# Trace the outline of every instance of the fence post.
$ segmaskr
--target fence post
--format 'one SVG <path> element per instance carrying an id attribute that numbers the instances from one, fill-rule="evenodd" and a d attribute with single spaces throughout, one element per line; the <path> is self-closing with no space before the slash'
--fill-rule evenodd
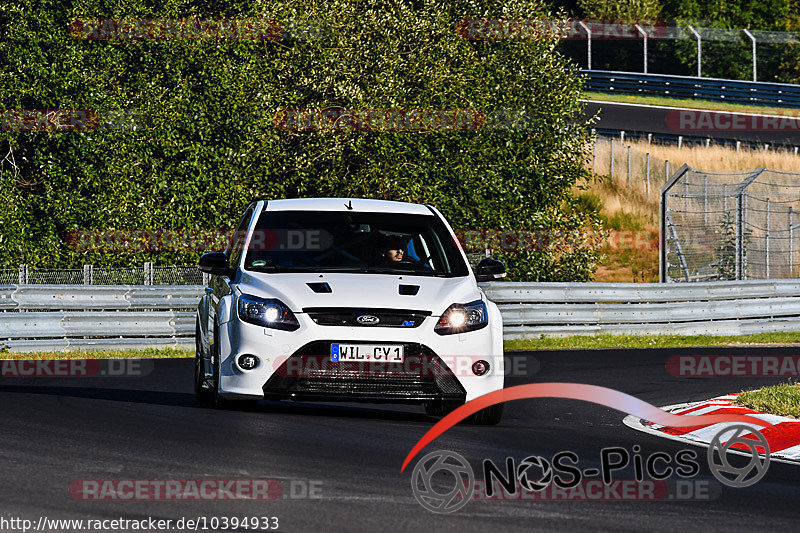
<path id="1" fill-rule="evenodd" d="M 153 285 L 153 262 L 144 262 L 144 285 Z"/>
<path id="2" fill-rule="evenodd" d="M 742 194 L 740 193 L 736 199 L 736 213 L 735 236 L 735 280 L 742 280 L 742 220 L 743 208 Z"/>
<path id="3" fill-rule="evenodd" d="M 753 82 L 757 81 L 757 62 L 756 39 L 748 29 L 743 29 L 744 33 L 751 39 L 752 43 L 752 72 Z"/>
<path id="4" fill-rule="evenodd" d="M 681 149 L 683 140 L 683 136 L 678 136 L 678 149 Z"/>
<path id="5" fill-rule="evenodd" d="M 93 285 L 93 264 L 83 264 L 83 285 Z"/>
<path id="6" fill-rule="evenodd" d="M 643 37 L 643 73 L 646 74 L 648 73 L 648 37 L 646 32 L 636 23 L 635 27 Z"/>
<path id="7" fill-rule="evenodd" d="M 770 277 L 770 254 L 769 256 L 770 248 L 770 200 L 768 197 L 766 200 L 766 221 L 765 244 L 765 252 L 766 274 L 766 278 L 769 279 Z"/>
<path id="8" fill-rule="evenodd" d="M 748 196 L 746 192 L 744 192 L 743 197 L 743 208 L 742 231 L 742 247 L 741 245 L 742 253 L 742 279 L 746 279 L 746 271 L 747 249 L 745 245 L 744 239 L 746 235 L 747 220 L 748 202 Z"/>
<path id="9" fill-rule="evenodd" d="M 697 78 L 702 77 L 702 43 L 700 34 L 691 26 L 688 26 L 688 28 L 692 33 L 695 37 L 697 41 Z"/>
<path id="10" fill-rule="evenodd" d="M 29 281 L 28 266 L 27 264 L 20 264 L 18 274 L 18 284 L 28 284 Z"/>
<path id="11" fill-rule="evenodd" d="M 788 227 L 789 235 L 789 276 L 792 276 L 793 272 L 793 226 L 792 228 L 793 218 L 792 216 L 793 212 L 793 208 L 789 207 L 788 217 L 789 221 Z"/>
<path id="12" fill-rule="evenodd" d="M 623 130 L 621 131 L 620 132 L 620 142 L 624 142 L 625 140 L 625 131 Z"/>
<path id="13" fill-rule="evenodd" d="M 202 283 L 205 287 L 206 286 L 209 284 L 210 280 L 210 274 L 203 272 L 202 275 Z"/>
<path id="14" fill-rule="evenodd" d="M 646 196 L 649 200 L 650 192 L 650 152 L 646 153 Z"/>
<path id="15" fill-rule="evenodd" d="M 665 178 L 665 182 L 669 180 L 670 174 L 670 169 L 669 160 L 665 160 L 665 171 L 666 175 Z"/>
<path id="16" fill-rule="evenodd" d="M 740 150 L 741 145 L 741 141 L 736 141 L 736 152 L 739 152 Z"/>
<path id="17" fill-rule="evenodd" d="M 689 207 L 689 194 L 690 196 L 689 187 L 689 183 L 688 179 L 685 179 L 684 183 L 685 195 L 684 193 L 685 199 L 685 212 L 687 217 L 688 217 Z"/>
<path id="18" fill-rule="evenodd" d="M 613 184 L 614 170 L 614 140 L 615 139 L 611 138 L 610 145 L 610 180 Z"/>
<path id="19" fill-rule="evenodd" d="M 631 180 L 631 148 L 629 145 L 627 148 L 627 185 L 630 186 Z"/>
<path id="20" fill-rule="evenodd" d="M 704 174 L 704 223 L 707 224 L 708 222 L 708 176 Z"/>
<path id="21" fill-rule="evenodd" d="M 586 31 L 587 35 L 587 70 L 592 70 L 592 33 L 586 24 L 582 21 L 578 21 L 579 25 Z"/>
<path id="22" fill-rule="evenodd" d="M 727 184 L 723 184 L 723 213 L 727 213 Z"/>
<path id="23" fill-rule="evenodd" d="M 652 144 L 652 133 L 648 133 L 647 137 L 648 141 L 648 145 Z M 795 156 L 797 153 L 797 148 L 795 148 Z"/>
<path id="24" fill-rule="evenodd" d="M 593 142 L 592 161 L 592 173 L 596 175 L 596 159 L 597 141 L 596 130 L 592 129 Z"/>

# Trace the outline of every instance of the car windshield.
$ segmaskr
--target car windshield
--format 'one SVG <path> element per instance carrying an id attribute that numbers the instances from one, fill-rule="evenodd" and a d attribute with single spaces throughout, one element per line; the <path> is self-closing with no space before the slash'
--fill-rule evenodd
<path id="1" fill-rule="evenodd" d="M 326 271 L 387 274 L 405 274 L 429 276 L 452 277 L 467 275 L 468 269 L 454 239 L 439 218 L 431 215 L 358 212 L 298 211 L 264 211 L 260 216 L 248 247 L 244 266 L 246 270 L 270 272 L 321 272 Z"/>

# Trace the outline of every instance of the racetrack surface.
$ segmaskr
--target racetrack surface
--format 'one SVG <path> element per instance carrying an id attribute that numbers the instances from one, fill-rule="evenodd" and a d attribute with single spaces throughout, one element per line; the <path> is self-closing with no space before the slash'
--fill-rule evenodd
<path id="1" fill-rule="evenodd" d="M 584 402 L 550 399 L 523 400 L 507 404 L 505 418 L 496 428 L 460 424 L 429 445 L 402 475 L 399 468 L 409 451 L 436 420 L 423 414 L 421 407 L 367 404 L 302 404 L 262 402 L 254 412 L 218 411 L 196 403 L 192 391 L 192 360 L 157 360 L 152 374 L 138 378 L 5 378 L 0 381 L 0 516 L 67 518 L 172 518 L 204 516 L 278 516 L 281 531 L 483 531 L 576 530 L 655 531 L 793 529 L 800 514 L 800 471 L 797 466 L 772 463 L 764 480 L 742 490 L 725 487 L 714 501 L 604 502 L 472 502 L 449 516 L 430 513 L 417 503 L 410 488 L 411 470 L 421 456 L 438 448 L 461 453 L 478 471 L 484 457 L 502 465 L 508 455 L 520 460 L 533 454 L 548 457 L 567 449 L 579 454 L 581 467 L 598 466 L 602 447 L 642 445 L 642 455 L 658 451 L 672 453 L 690 446 L 634 431 L 622 424 L 624 413 Z M 666 358 L 678 354 L 797 354 L 797 347 L 639 350 L 551 351 L 507 354 L 530 359 L 530 375 L 508 378 L 507 386 L 533 382 L 568 382 L 594 384 L 617 389 L 659 406 L 701 400 L 755 386 L 783 382 L 785 378 L 677 378 L 665 370 Z M 210 477 L 321 481 L 321 499 L 281 499 L 270 502 L 174 502 L 81 501 L 71 498 L 68 486 L 77 479 L 188 479 Z M 704 461 L 705 451 L 700 450 L 701 479 L 715 481 Z"/>
<path id="2" fill-rule="evenodd" d="M 584 117 L 588 118 L 598 114 L 599 121 L 591 126 L 600 129 L 622 131 L 630 133 L 650 133 L 662 135 L 722 139 L 733 141 L 790 145 L 800 145 L 800 117 L 778 117 L 724 111 L 698 110 L 648 105 L 608 102 L 585 101 Z"/>

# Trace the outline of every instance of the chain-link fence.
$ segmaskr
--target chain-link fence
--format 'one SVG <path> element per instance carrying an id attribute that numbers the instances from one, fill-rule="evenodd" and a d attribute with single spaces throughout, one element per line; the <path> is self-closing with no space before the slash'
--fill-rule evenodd
<path id="1" fill-rule="evenodd" d="M 789 278 L 798 277 L 800 260 L 800 174 L 760 168 L 750 172 L 704 172 L 684 165 L 670 179 L 661 191 L 661 227 L 664 243 L 661 250 L 661 280 L 666 282 Z"/>
<path id="2" fill-rule="evenodd" d="M 207 284 L 208 278 L 193 265 L 156 266 L 151 263 L 145 263 L 140 267 L 118 268 L 96 268 L 92 265 L 83 265 L 83 269 L 33 269 L 25 264 L 19 265 L 17 269 L 0 269 L 0 285 L 15 284 L 72 284 L 95 285 L 186 285 Z"/>

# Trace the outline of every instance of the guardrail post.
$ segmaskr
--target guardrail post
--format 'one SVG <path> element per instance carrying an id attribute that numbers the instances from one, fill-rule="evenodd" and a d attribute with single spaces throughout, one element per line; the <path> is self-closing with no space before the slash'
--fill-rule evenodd
<path id="1" fill-rule="evenodd" d="M 144 262 L 144 285 L 153 285 L 153 262 Z"/>
<path id="2" fill-rule="evenodd" d="M 757 81 L 757 60 L 756 39 L 748 29 L 743 29 L 743 31 L 750 39 L 752 43 L 752 72 L 753 82 Z"/>
<path id="3" fill-rule="evenodd" d="M 93 285 L 93 264 L 83 264 L 83 285 Z"/>
<path id="4" fill-rule="evenodd" d="M 649 199 L 650 193 L 650 152 L 646 153 L 646 194 L 647 199 Z"/>
<path id="5" fill-rule="evenodd" d="M 27 264 L 20 264 L 18 274 L 18 284 L 28 284 L 29 281 L 28 266 Z"/>

